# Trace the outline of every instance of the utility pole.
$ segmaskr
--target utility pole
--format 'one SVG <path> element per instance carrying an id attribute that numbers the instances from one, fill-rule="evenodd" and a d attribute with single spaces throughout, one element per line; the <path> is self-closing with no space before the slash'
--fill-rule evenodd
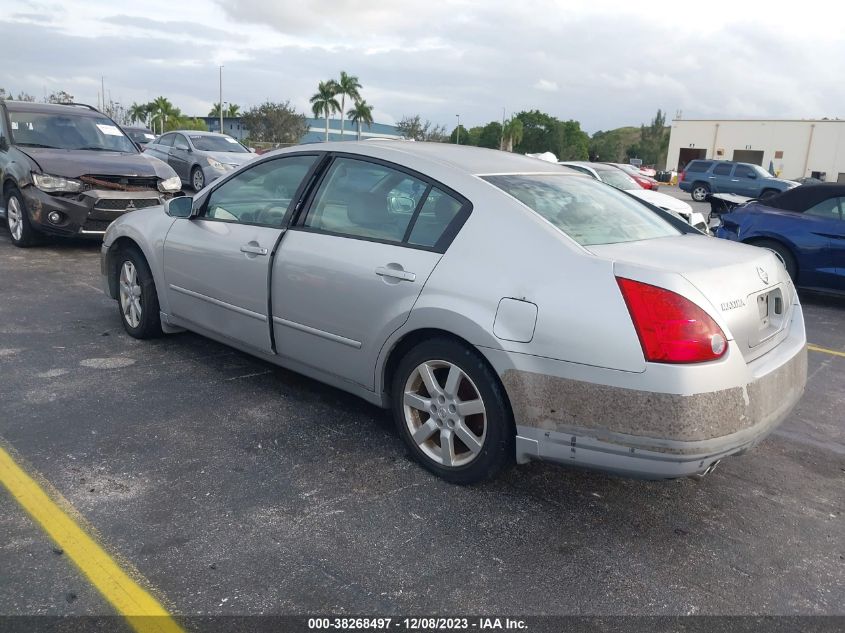
<path id="1" fill-rule="evenodd" d="M 456 136 L 456 144 L 460 144 L 460 114 L 456 114 L 457 121 Z"/>
<path id="2" fill-rule="evenodd" d="M 223 67 L 222 64 L 219 68 L 219 106 L 220 134 L 223 134 L 223 110 L 222 87 L 222 71 Z"/>
<path id="3" fill-rule="evenodd" d="M 100 108 L 99 107 L 100 111 L 101 111 L 105 109 L 105 97 L 104 82 L 104 78 L 101 74 L 101 96 L 102 104 Z"/>
<path id="4" fill-rule="evenodd" d="M 500 150 L 504 150 L 504 133 L 506 121 L 506 109 L 507 108 L 503 107 L 502 126 L 502 131 L 500 137 Z"/>

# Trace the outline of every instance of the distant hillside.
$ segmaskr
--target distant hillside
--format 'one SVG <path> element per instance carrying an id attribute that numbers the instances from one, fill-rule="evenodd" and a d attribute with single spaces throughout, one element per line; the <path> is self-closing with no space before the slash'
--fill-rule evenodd
<path id="1" fill-rule="evenodd" d="M 665 152 L 656 147 L 656 152 L 643 151 L 641 126 L 627 126 L 611 130 L 597 132 L 592 135 L 589 146 L 589 152 L 591 160 L 606 162 L 628 162 L 629 157 L 636 156 L 644 159 L 645 163 L 665 161 Z M 665 127 L 664 139 L 659 146 L 668 145 L 670 127 Z M 642 155 L 656 153 L 654 157 Z"/>

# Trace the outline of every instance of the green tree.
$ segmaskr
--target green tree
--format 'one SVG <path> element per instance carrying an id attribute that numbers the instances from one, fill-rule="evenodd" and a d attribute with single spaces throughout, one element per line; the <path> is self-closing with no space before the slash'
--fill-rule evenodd
<path id="1" fill-rule="evenodd" d="M 409 116 L 405 115 L 397 124 L 397 128 L 404 139 L 419 141 L 444 142 L 448 140 L 445 126 L 432 124 L 429 120 L 422 122 L 420 115 Z"/>
<path id="2" fill-rule="evenodd" d="M 514 147 L 522 143 L 524 136 L 524 126 L 522 120 L 513 116 L 504 126 L 502 134 L 501 149 L 510 152 L 514 151 Z"/>
<path id="3" fill-rule="evenodd" d="M 259 106 L 255 106 L 242 115 L 242 121 L 249 131 L 249 137 L 251 141 L 272 143 L 297 144 L 307 132 L 307 121 L 305 115 L 296 111 L 289 102 L 277 103 L 267 101 Z"/>
<path id="4" fill-rule="evenodd" d="M 588 160 L 589 156 L 589 136 L 581 130 L 579 121 L 570 120 L 557 123 L 558 131 L 558 144 L 556 149 L 551 150 L 556 154 L 560 160 Z"/>
<path id="5" fill-rule="evenodd" d="M 668 149 L 669 139 L 669 129 L 666 125 L 666 119 L 664 114 L 660 108 L 648 126 L 644 125 L 641 126 L 641 136 L 638 149 L 639 154 L 642 159 L 644 164 L 649 165 L 663 166 Z"/>
<path id="6" fill-rule="evenodd" d="M 329 141 L 329 119 L 332 114 L 339 111 L 341 107 L 336 98 L 337 92 L 337 83 L 333 80 L 327 81 L 320 81 L 318 85 L 318 91 L 309 99 L 312 106 L 312 111 L 315 117 L 325 116 L 325 141 Z"/>
<path id="7" fill-rule="evenodd" d="M 500 148 L 502 137 L 502 125 L 497 121 L 492 121 L 483 127 L 480 132 L 477 144 L 478 146 L 487 148 L 496 149 Z"/>
<path id="8" fill-rule="evenodd" d="M 471 145 L 471 139 L 468 130 L 462 125 L 460 125 L 453 129 L 453 130 L 449 137 L 449 142 L 453 144 L 457 143 L 463 145 Z"/>
<path id="9" fill-rule="evenodd" d="M 360 90 L 362 86 L 359 81 L 357 76 L 348 75 L 345 71 L 341 71 L 339 80 L 335 82 L 336 95 L 341 97 L 340 112 L 340 128 L 341 140 L 344 134 L 344 123 L 345 101 L 347 96 L 354 102 L 360 101 Z"/>
<path id="10" fill-rule="evenodd" d="M 557 119 L 538 110 L 520 112 L 515 115 L 516 119 L 522 122 L 523 134 L 521 141 L 513 143 L 513 151 L 520 153 L 540 153 L 549 151 L 556 154 L 560 141 L 560 132 Z"/>
<path id="11" fill-rule="evenodd" d="M 240 112 L 240 106 L 236 104 L 229 104 L 227 108 L 224 109 L 223 114 L 224 117 L 235 117 L 239 116 Z M 221 104 L 219 102 L 215 102 L 208 115 L 210 117 L 219 117 L 220 115 Z"/>
<path id="12" fill-rule="evenodd" d="M 168 99 L 163 96 L 159 96 L 148 104 L 152 116 L 150 122 L 157 126 L 161 134 L 167 129 L 178 129 L 170 126 L 172 121 L 181 117 L 181 113 Z"/>
<path id="13" fill-rule="evenodd" d="M 28 102 L 35 102 L 35 98 L 34 96 L 24 92 L 19 92 L 16 98 L 17 101 Z"/>
<path id="14" fill-rule="evenodd" d="M 347 111 L 350 120 L 356 124 L 357 128 L 357 140 L 361 140 L 361 129 L 362 123 L 368 126 L 372 125 L 373 121 L 372 112 L 372 107 L 365 100 L 355 101 L 354 107 Z"/>
<path id="15" fill-rule="evenodd" d="M 147 125 L 151 110 L 150 109 L 150 104 L 140 104 L 133 102 L 129 109 L 128 115 L 130 120 L 132 123 L 139 122 Z"/>
<path id="16" fill-rule="evenodd" d="M 45 100 L 46 103 L 57 104 L 68 104 L 74 102 L 74 96 L 70 94 L 63 90 L 59 90 L 51 93 Z"/>

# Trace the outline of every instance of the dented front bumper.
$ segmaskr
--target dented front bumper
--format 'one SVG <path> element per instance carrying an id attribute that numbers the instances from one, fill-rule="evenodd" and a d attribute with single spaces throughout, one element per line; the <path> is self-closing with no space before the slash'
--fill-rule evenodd
<path id="1" fill-rule="evenodd" d="M 141 208 L 163 204 L 166 195 L 153 190 L 143 191 L 119 191 L 92 189 L 76 195 L 62 195 L 46 193 L 33 186 L 28 186 L 21 190 L 30 221 L 34 228 L 42 233 L 58 236 L 102 237 L 109 224 L 120 215 Z M 50 214 L 53 210 L 59 214 L 59 221 L 51 221 Z"/>
<path id="2" fill-rule="evenodd" d="M 508 355 L 510 367 L 499 372 L 511 402 L 517 427 L 516 449 L 518 462 L 540 459 L 643 478 L 670 478 L 703 473 L 722 458 L 743 452 L 756 445 L 786 418 L 803 395 L 807 374 L 807 354 L 803 318 L 799 306 L 796 310 L 786 339 L 769 353 L 743 366 L 744 380 L 734 382 L 734 386 L 685 394 L 614 386 L 569 378 L 569 364 L 547 359 L 515 359 L 513 354 Z M 737 371 L 735 367 L 697 367 L 702 383 L 708 380 L 707 371 L 714 370 L 722 375 Z M 647 379 L 640 375 L 633 382 L 643 382 Z M 659 371 L 672 371 L 664 366 Z"/>

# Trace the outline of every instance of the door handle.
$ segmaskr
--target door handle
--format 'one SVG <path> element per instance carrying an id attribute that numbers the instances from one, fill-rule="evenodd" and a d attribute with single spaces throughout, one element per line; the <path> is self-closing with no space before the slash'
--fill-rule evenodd
<path id="1" fill-rule="evenodd" d="M 255 245 L 247 244 L 240 247 L 240 251 L 244 253 L 266 256 L 268 253 L 268 249 Z"/>
<path id="2" fill-rule="evenodd" d="M 382 277 L 386 277 L 405 281 L 414 282 L 416 278 L 415 273 L 409 272 L 399 269 L 387 267 L 379 267 L 375 269 L 375 274 Z"/>

